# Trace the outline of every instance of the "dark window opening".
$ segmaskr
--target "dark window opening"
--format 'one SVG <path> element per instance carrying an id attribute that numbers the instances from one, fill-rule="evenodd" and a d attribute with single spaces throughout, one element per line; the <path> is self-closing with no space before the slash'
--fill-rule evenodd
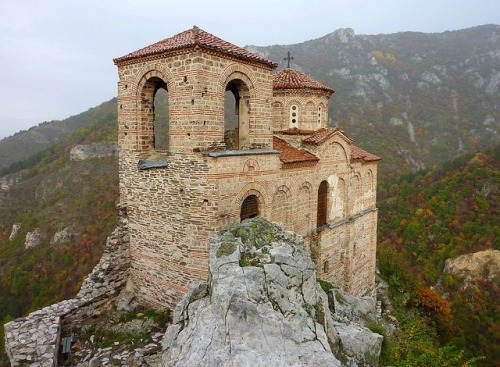
<path id="1" fill-rule="evenodd" d="M 226 85 L 224 112 L 224 142 L 227 150 L 238 149 L 244 149 L 247 143 L 249 132 L 249 116 L 250 108 L 248 104 L 249 100 L 249 90 L 246 84 L 241 79 L 233 79 Z"/>
<path id="2" fill-rule="evenodd" d="M 154 103 L 153 108 L 154 118 L 153 122 L 154 128 L 154 146 L 156 150 L 168 150 L 169 142 L 169 109 L 168 92 L 166 88 L 166 84 L 163 82 L 157 83 L 156 90 L 154 96 Z"/>
<path id="3" fill-rule="evenodd" d="M 246 219 L 253 218 L 259 215 L 258 198 L 254 195 L 250 195 L 244 200 L 241 206 L 240 221 L 242 221 Z"/>
<path id="4" fill-rule="evenodd" d="M 238 149 L 239 143 L 239 115 L 239 98 L 236 97 L 238 93 L 236 89 L 236 95 L 231 89 L 227 89 L 225 93 L 224 121 L 224 142 L 226 145 L 226 149 L 230 150 L 233 149 Z"/>
<path id="5" fill-rule="evenodd" d="M 328 185 L 326 181 L 322 181 L 319 187 L 318 192 L 318 196 L 317 219 L 317 227 L 319 227 L 323 226 L 327 224 L 327 205 Z"/>

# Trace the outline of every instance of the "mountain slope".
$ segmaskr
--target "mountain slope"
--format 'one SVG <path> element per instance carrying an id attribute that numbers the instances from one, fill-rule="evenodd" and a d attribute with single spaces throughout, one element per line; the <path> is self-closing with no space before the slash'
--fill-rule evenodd
<path id="1" fill-rule="evenodd" d="M 477 270 L 475 276 L 471 278 L 455 270 L 448 259 L 462 259 L 461 255 L 475 252 L 477 258 L 493 257 L 486 250 L 500 250 L 500 146 L 489 151 L 459 157 L 441 166 L 380 185 L 377 257 L 381 271 L 393 287 L 397 298 L 405 291 L 412 295 L 407 307 L 415 307 L 432 320 L 442 343 L 451 342 L 477 356 L 486 356 L 485 365 L 495 366 L 495 358 L 500 354 L 500 317 L 498 313 L 500 296 L 500 290 L 496 281 L 500 274 L 492 274 L 499 266 Z"/>
<path id="2" fill-rule="evenodd" d="M 279 63 L 281 68 L 287 66 L 283 58 L 289 50 L 294 57 L 291 67 L 303 71 L 337 92 L 330 99 L 329 113 L 332 124 L 340 126 L 364 148 L 384 158 L 381 164 L 381 173 L 392 176 L 411 170 L 417 170 L 452 158 L 456 155 L 496 145 L 500 139 L 500 25 L 486 25 L 457 31 L 432 34 L 410 32 L 384 35 L 355 35 L 353 29 L 340 29 L 321 38 L 292 45 L 278 45 L 266 47 L 246 46 L 250 50 Z"/>
<path id="3" fill-rule="evenodd" d="M 25 159 L 34 154 L 52 145 L 63 141 L 74 132 L 87 126 L 91 123 L 99 121 L 107 121 L 116 120 L 117 116 L 116 101 L 116 97 L 108 101 L 103 103 L 96 107 L 92 108 L 87 111 L 60 121 L 45 122 L 33 127 L 26 131 L 20 131 L 12 136 L 0 140 L 0 168 L 8 166 L 18 161 Z"/>

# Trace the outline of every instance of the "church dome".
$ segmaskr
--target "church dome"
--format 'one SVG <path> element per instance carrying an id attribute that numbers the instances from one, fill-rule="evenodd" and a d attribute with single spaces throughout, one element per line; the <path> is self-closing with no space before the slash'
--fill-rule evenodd
<path id="1" fill-rule="evenodd" d="M 311 77 L 297 70 L 288 68 L 279 71 L 273 74 L 273 89 L 278 90 L 301 89 L 318 90 L 326 92 L 330 95 L 335 92 L 334 90 L 323 85 L 319 82 L 315 80 Z"/>

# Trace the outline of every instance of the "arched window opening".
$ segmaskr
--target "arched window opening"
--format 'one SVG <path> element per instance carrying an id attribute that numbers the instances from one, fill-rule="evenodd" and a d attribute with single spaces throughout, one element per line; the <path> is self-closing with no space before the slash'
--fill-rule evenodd
<path id="1" fill-rule="evenodd" d="M 291 106 L 290 107 L 290 115 L 289 122 L 290 120 L 289 127 L 291 128 L 298 127 L 299 111 L 299 109 L 297 105 L 293 105 Z"/>
<path id="2" fill-rule="evenodd" d="M 328 185 L 326 181 L 322 181 L 319 187 L 318 192 L 318 196 L 317 219 L 317 226 L 318 228 L 323 226 L 327 224 L 327 205 Z"/>
<path id="3" fill-rule="evenodd" d="M 157 89 L 154 96 L 154 105 L 153 109 L 154 113 L 154 119 L 153 123 L 154 127 L 154 146 L 157 151 L 164 151 L 168 150 L 169 142 L 169 112 L 168 93 L 166 86 L 164 82 L 157 85 Z"/>
<path id="4" fill-rule="evenodd" d="M 242 80 L 236 79 L 229 82 L 226 87 L 224 111 L 224 142 L 227 150 L 244 149 L 248 139 L 249 131 L 249 109 L 248 105 L 249 99 L 249 90 L 245 83 Z"/>
<path id="5" fill-rule="evenodd" d="M 258 200 L 256 196 L 257 195 L 249 195 L 243 202 L 241 206 L 240 218 L 240 222 L 246 219 L 253 218 L 259 215 L 259 209 Z"/>
<path id="6" fill-rule="evenodd" d="M 317 121 L 318 125 L 321 125 L 322 113 L 322 106 L 319 106 L 318 108 L 318 112 Z"/>

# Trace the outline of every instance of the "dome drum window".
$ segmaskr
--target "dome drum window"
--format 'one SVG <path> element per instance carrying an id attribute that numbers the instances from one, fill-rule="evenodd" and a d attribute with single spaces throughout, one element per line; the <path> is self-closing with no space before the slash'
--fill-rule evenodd
<path id="1" fill-rule="evenodd" d="M 290 120 L 289 127 L 292 128 L 298 128 L 299 112 L 298 106 L 296 105 L 292 105 L 290 108 Z"/>

